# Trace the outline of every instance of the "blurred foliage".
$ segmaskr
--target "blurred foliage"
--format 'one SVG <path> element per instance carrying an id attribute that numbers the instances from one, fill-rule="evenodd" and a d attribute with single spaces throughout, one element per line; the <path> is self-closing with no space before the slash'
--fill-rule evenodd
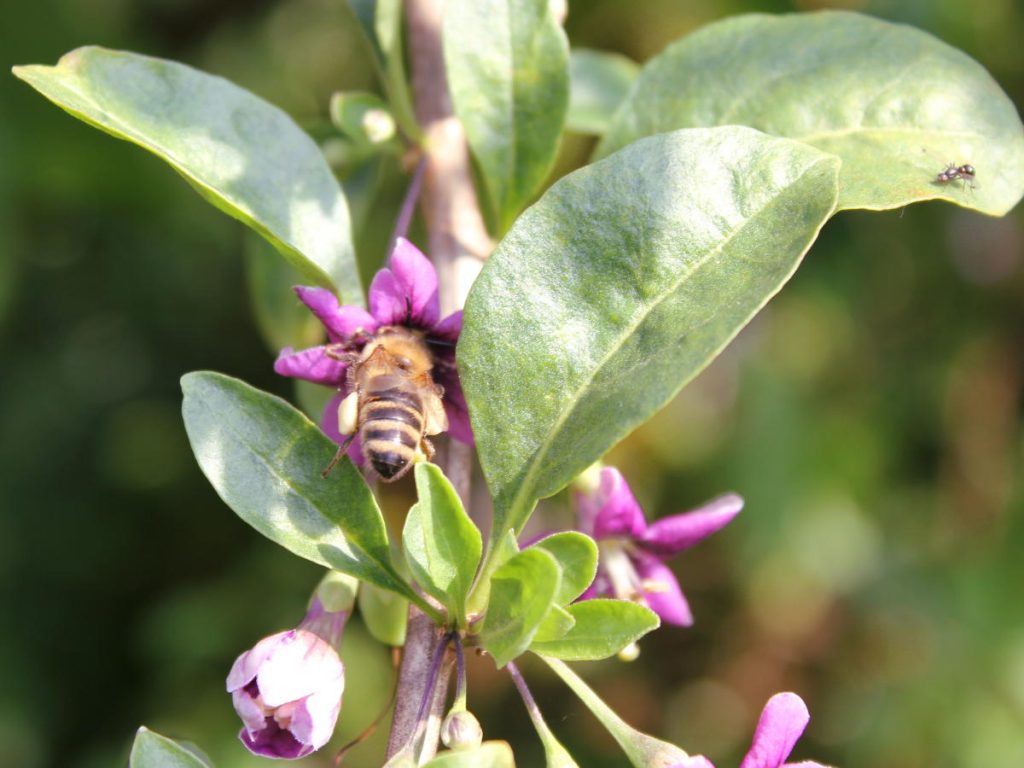
<path id="1" fill-rule="evenodd" d="M 638 662 L 580 665 L 594 686 L 634 724 L 730 766 L 742 754 L 761 706 L 774 690 L 795 689 L 809 702 L 813 720 L 796 756 L 847 766 L 988 768 L 1024 764 L 1024 560 L 1022 389 L 1024 334 L 1024 211 L 998 221 L 935 203 L 883 214 L 847 213 L 830 222 L 794 279 L 716 364 L 612 453 L 651 517 L 666 515 L 730 488 L 744 494 L 748 506 L 735 523 L 676 564 L 698 622 L 692 630 L 663 629 L 644 641 Z M 244 753 L 223 679 L 234 657 L 263 636 L 297 622 L 318 570 L 278 549 L 230 515 L 194 465 L 180 420 L 178 377 L 191 369 L 214 368 L 286 396 L 292 388 L 274 375 L 246 294 L 243 228 L 207 205 L 155 159 L 67 118 L 11 77 L 0 79 L 0 360 L 0 622 L 0 766 L 82 768 L 122 765 L 138 724 L 199 743 L 224 768 L 264 764 Z M 39 0 L 6 8 L 0 43 L 4 64 L 52 62 L 78 44 L 93 43 L 179 59 L 230 78 L 291 111 L 318 139 L 331 135 L 327 109 L 332 91 L 374 89 L 371 70 L 336 0 Z M 928 30 L 982 61 L 1018 105 L 1024 103 L 1024 8 L 996 0 L 793 2 L 590 0 L 572 5 L 566 27 L 572 45 L 616 51 L 642 62 L 681 34 L 731 13 L 850 7 Z M 345 633 L 348 691 L 335 746 L 357 735 L 386 704 L 393 682 L 388 651 L 370 640 L 357 618 Z M 542 752 L 509 680 L 486 659 L 470 658 L 470 702 L 488 737 L 511 740 L 523 767 L 540 764 Z M 522 665 L 556 733 L 587 768 L 622 765 L 622 758 L 586 711 L 540 664 Z M 376 205 L 363 203 L 358 241 L 364 279 L 378 267 L 404 182 L 395 159 L 348 177 L 349 188 L 380 190 Z M 559 174 L 583 162 L 593 140 L 575 136 L 562 143 Z M 381 732 L 347 756 L 345 766 L 374 766 L 383 746 Z M 385 508 L 396 527 L 412 493 L 411 481 L 384 493 Z M 569 522 L 563 495 L 542 505 L 549 526 Z M 306 764 L 331 765 L 330 748 Z"/>

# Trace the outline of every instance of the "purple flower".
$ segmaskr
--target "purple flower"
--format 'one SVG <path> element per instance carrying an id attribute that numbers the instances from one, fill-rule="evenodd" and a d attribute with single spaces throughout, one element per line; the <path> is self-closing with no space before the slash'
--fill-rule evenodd
<path id="1" fill-rule="evenodd" d="M 797 694 L 789 692 L 775 694 L 765 705 L 755 731 L 751 747 L 741 763 L 740 768 L 826 768 L 823 764 L 812 761 L 805 761 L 798 763 L 789 763 L 785 762 L 809 722 L 810 716 L 806 705 Z"/>
<path id="2" fill-rule="evenodd" d="M 335 613 L 324 610 L 319 600 L 315 601 L 300 627 L 266 637 L 236 659 L 227 678 L 227 691 L 231 693 L 234 706 L 243 723 L 239 738 L 252 753 L 268 757 L 290 759 L 302 758 L 325 745 L 332 735 L 340 709 L 344 683 L 344 668 L 335 648 L 348 615 L 348 611 Z"/>
<path id="3" fill-rule="evenodd" d="M 764 707 L 749 750 L 741 763 L 739 768 L 828 768 L 823 764 L 813 761 L 794 763 L 785 762 L 810 720 L 808 709 L 802 699 L 794 693 L 786 692 L 774 695 Z M 714 768 L 713 764 L 702 756 L 695 756 L 672 768 Z"/>
<path id="4" fill-rule="evenodd" d="M 351 389 L 348 378 L 349 359 L 358 355 L 366 344 L 382 329 L 393 326 L 403 326 L 421 331 L 432 353 L 434 365 L 432 376 L 444 389 L 443 402 L 449 421 L 449 433 L 460 441 L 471 444 L 473 440 L 467 409 L 456 367 L 455 346 L 461 330 L 462 314 L 460 310 L 441 320 L 437 278 L 433 265 L 413 244 L 403 238 L 399 238 L 391 255 L 388 268 L 380 269 L 371 283 L 368 296 L 369 312 L 357 306 L 340 305 L 334 293 L 324 288 L 297 286 L 295 290 L 299 298 L 316 315 L 327 331 L 328 343 L 296 352 L 290 348 L 283 349 L 273 367 L 277 373 L 337 388 L 338 392 L 326 405 L 320 422 L 325 433 L 341 445 L 345 437 L 339 433 L 337 420 L 338 406 Z M 348 449 L 353 461 L 361 461 L 358 440 Z"/>
<path id="5" fill-rule="evenodd" d="M 590 492 L 577 494 L 578 527 L 597 541 L 600 553 L 598 571 L 594 581 L 580 599 L 607 596 L 635 601 L 647 606 L 668 623 L 685 626 L 693 624 L 690 609 L 675 577 L 665 561 L 722 528 L 738 514 L 744 501 L 736 494 L 723 495 L 692 511 L 664 518 L 648 526 L 641 509 L 620 472 L 612 467 L 601 468 L 599 486 Z"/>

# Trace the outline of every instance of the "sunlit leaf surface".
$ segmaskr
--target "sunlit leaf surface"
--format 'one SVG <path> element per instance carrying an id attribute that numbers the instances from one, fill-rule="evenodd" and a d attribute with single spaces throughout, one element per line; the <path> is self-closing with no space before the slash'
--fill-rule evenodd
<path id="1" fill-rule="evenodd" d="M 1024 130 L 1014 105 L 988 73 L 973 59 L 920 30 L 844 11 L 785 16 L 745 15 L 714 23 L 673 44 L 644 66 L 631 92 L 619 110 L 597 153 L 605 155 L 643 136 L 681 128 L 722 125 L 747 125 L 774 135 L 798 139 L 842 158 L 839 208 L 887 209 L 937 197 L 996 216 L 1007 213 L 1024 195 Z M 978 183 L 940 182 L 935 178 L 949 163 L 974 165 Z"/>
<path id="2" fill-rule="evenodd" d="M 839 161 L 805 144 L 770 137 L 748 128 L 731 127 L 673 132 L 647 139 L 559 181 L 520 218 L 489 260 L 468 299 L 458 360 L 483 468 L 496 502 L 494 531 L 521 528 L 537 499 L 555 493 L 660 407 L 709 362 L 787 280 L 834 207 Z"/>

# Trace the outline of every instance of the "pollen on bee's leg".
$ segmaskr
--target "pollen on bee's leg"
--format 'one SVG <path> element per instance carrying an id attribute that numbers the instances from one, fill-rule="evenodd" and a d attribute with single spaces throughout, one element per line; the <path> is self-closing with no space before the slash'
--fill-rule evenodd
<path id="1" fill-rule="evenodd" d="M 358 393 L 354 391 L 344 398 L 338 406 L 338 430 L 340 434 L 351 435 L 356 432 L 358 425 L 358 414 L 359 402 Z"/>

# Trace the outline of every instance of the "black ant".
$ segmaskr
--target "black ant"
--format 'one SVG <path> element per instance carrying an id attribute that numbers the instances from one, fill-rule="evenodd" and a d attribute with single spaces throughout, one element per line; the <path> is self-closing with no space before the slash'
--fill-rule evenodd
<path id="1" fill-rule="evenodd" d="M 972 165 L 968 164 L 956 165 L 950 162 L 946 168 L 937 174 L 935 180 L 936 183 L 944 184 L 959 180 L 963 181 L 965 188 L 969 187 L 973 190 L 975 186 L 974 182 L 976 174 L 975 169 Z"/>

